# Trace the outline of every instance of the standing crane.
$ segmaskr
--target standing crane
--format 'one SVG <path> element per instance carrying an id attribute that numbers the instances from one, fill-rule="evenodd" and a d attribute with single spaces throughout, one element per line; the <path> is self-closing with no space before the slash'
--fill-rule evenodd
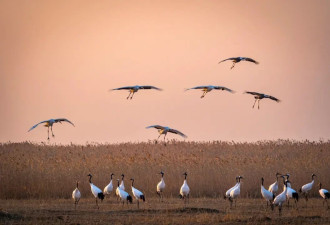
<path id="1" fill-rule="evenodd" d="M 306 202 L 306 208 L 307 206 L 308 196 L 309 190 L 310 192 L 313 187 L 314 183 L 314 177 L 318 177 L 314 174 L 312 174 L 312 181 L 309 183 L 302 186 L 299 190 L 299 192 L 303 194 L 305 196 Z"/>
<path id="2" fill-rule="evenodd" d="M 160 173 L 161 175 L 161 180 L 157 185 L 157 193 L 160 199 L 160 201 L 163 201 L 163 192 L 165 188 L 164 176 L 164 172 L 161 171 Z"/>

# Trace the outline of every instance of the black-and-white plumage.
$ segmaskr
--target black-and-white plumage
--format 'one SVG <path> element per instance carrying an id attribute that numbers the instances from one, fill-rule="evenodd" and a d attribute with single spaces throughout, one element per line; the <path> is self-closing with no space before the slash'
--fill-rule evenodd
<path id="1" fill-rule="evenodd" d="M 117 90 L 129 90 L 129 94 L 127 98 L 128 100 L 129 98 L 132 99 L 134 95 L 134 94 L 140 90 L 145 90 L 152 89 L 160 91 L 161 91 L 163 90 L 157 87 L 148 85 L 144 86 L 134 85 L 136 86 L 128 86 L 112 89 L 110 89 L 110 91 Z"/>
<path id="2" fill-rule="evenodd" d="M 128 202 L 132 203 L 132 197 L 125 191 L 121 189 L 119 183 L 119 179 L 117 179 L 118 185 L 116 190 L 116 194 L 118 191 L 118 194 L 121 200 L 123 201 L 123 206 L 125 202 L 126 201 L 128 205 Z"/>
<path id="3" fill-rule="evenodd" d="M 268 208 L 268 204 L 269 202 L 271 207 L 273 210 L 273 205 L 272 203 L 275 197 L 275 195 L 271 192 L 264 188 L 264 179 L 262 176 L 261 181 L 261 193 L 263 197 L 267 202 L 267 206 Z"/>
<path id="4" fill-rule="evenodd" d="M 79 182 L 77 180 L 76 185 L 76 187 L 74 191 L 72 193 L 72 197 L 74 200 L 75 208 L 76 210 L 76 207 L 81 197 L 81 194 L 78 187 Z"/>
<path id="5" fill-rule="evenodd" d="M 284 185 L 283 192 L 276 196 L 273 202 L 274 207 L 275 206 L 278 206 L 279 208 L 279 215 L 281 215 L 282 207 L 285 202 L 287 198 L 287 181 L 285 181 L 285 177 L 283 176 L 282 175 Z"/>
<path id="6" fill-rule="evenodd" d="M 139 209 L 139 202 L 140 198 L 144 203 L 145 201 L 145 197 L 143 193 L 134 187 L 134 180 L 133 178 L 129 179 L 132 181 L 131 188 L 132 186 L 132 191 L 133 195 L 137 201 L 137 205 Z"/>
<path id="7" fill-rule="evenodd" d="M 154 125 L 146 127 L 146 129 L 153 128 L 157 129 L 159 133 L 159 135 L 157 139 L 158 140 L 161 135 L 164 135 L 164 140 L 165 142 L 165 138 L 168 132 L 172 133 L 177 134 L 184 138 L 187 138 L 187 136 L 181 132 L 175 129 L 169 128 L 171 127 L 166 127 L 158 125 Z"/>
<path id="8" fill-rule="evenodd" d="M 225 91 L 223 90 L 230 92 L 230 93 L 234 93 L 234 91 L 228 88 L 222 86 L 218 86 L 208 85 L 206 86 L 197 86 L 192 88 L 186 89 L 185 90 L 185 91 L 195 89 L 201 89 L 203 92 L 203 96 L 202 94 L 201 98 L 204 98 L 207 93 L 213 90 L 220 90 Z"/>
<path id="9" fill-rule="evenodd" d="M 164 174 L 165 173 L 161 171 L 160 173 L 161 175 L 161 180 L 157 185 L 157 192 L 156 192 L 158 195 L 160 199 L 160 201 L 163 201 L 163 192 L 165 188 Z"/>
<path id="10" fill-rule="evenodd" d="M 90 174 L 86 175 L 89 176 L 89 181 L 91 189 L 91 191 L 96 200 L 96 204 L 98 209 L 99 209 L 98 203 L 98 199 L 102 200 L 100 201 L 102 202 L 104 198 L 104 195 L 101 189 L 96 186 L 92 183 L 92 175 Z"/>
<path id="11" fill-rule="evenodd" d="M 289 176 L 291 175 L 287 174 L 283 176 L 286 176 L 286 185 L 285 183 L 287 190 L 287 194 L 286 192 L 288 206 L 289 208 L 289 203 L 291 198 L 293 198 L 294 199 L 296 208 L 297 208 L 297 204 L 299 200 L 299 196 L 297 192 L 293 189 L 290 181 L 289 180 Z"/>
<path id="12" fill-rule="evenodd" d="M 255 92 L 254 92 L 247 91 L 243 93 L 254 95 L 255 101 L 252 107 L 253 109 L 254 107 L 256 102 L 258 101 L 258 109 L 260 108 L 259 105 L 260 100 L 265 99 L 263 98 L 268 98 L 277 102 L 280 102 L 280 100 L 272 96 L 261 93 Z"/>
<path id="13" fill-rule="evenodd" d="M 324 207 L 324 202 L 326 202 L 327 206 L 328 210 L 329 209 L 329 205 L 328 204 L 327 199 L 330 199 L 330 192 L 328 190 L 324 189 L 322 189 L 322 185 L 323 184 L 319 183 L 319 192 L 320 196 L 324 199 L 323 204 Z"/>
<path id="14" fill-rule="evenodd" d="M 28 131 L 29 132 L 35 128 L 40 124 L 44 124 L 45 127 L 48 127 L 48 141 L 49 139 L 49 127 L 51 128 L 52 136 L 55 137 L 55 136 L 52 129 L 54 123 L 68 122 L 69 123 L 74 126 L 75 126 L 72 122 L 67 119 L 63 118 L 59 118 L 57 119 L 51 119 L 40 122 L 31 127 Z"/>
<path id="15" fill-rule="evenodd" d="M 306 200 L 306 207 L 307 205 L 308 197 L 308 193 L 312 190 L 314 183 L 314 177 L 316 177 L 316 175 L 314 174 L 312 174 L 312 181 L 309 183 L 302 186 L 299 190 L 299 192 L 303 194 Z"/>
<path id="16" fill-rule="evenodd" d="M 121 182 L 119 186 L 120 189 L 125 190 L 124 181 L 124 179 L 125 175 L 123 174 L 121 175 L 122 179 L 121 177 Z M 119 191 L 117 187 L 116 191 L 117 199 L 117 203 L 119 200 L 120 195 L 119 197 Z"/>
<path id="17" fill-rule="evenodd" d="M 232 69 L 234 68 L 236 63 L 238 63 L 242 61 L 246 61 L 251 62 L 257 64 L 258 64 L 260 63 L 251 58 L 245 57 L 230 57 L 232 58 L 228 58 L 223 60 L 218 63 L 220 64 L 222 62 L 230 60 L 234 63 L 233 64 L 231 68 Z"/>

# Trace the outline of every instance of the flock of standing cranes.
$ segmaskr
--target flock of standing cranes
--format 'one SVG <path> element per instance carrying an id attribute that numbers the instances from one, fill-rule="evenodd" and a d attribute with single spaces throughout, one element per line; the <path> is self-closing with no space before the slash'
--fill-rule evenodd
<path id="1" fill-rule="evenodd" d="M 275 206 L 278 206 L 279 211 L 279 215 L 281 215 L 283 205 L 287 202 L 288 208 L 290 199 L 294 199 L 296 209 L 299 198 L 298 193 L 291 187 L 291 183 L 289 180 L 290 174 L 288 173 L 283 175 L 277 172 L 276 175 L 276 180 L 267 190 L 264 186 L 264 177 L 261 178 L 261 196 L 267 201 L 267 208 L 269 205 L 273 211 Z M 98 200 L 99 198 L 102 202 L 106 195 L 110 195 L 114 191 L 113 178 L 113 173 L 110 174 L 110 183 L 105 187 L 103 193 L 102 190 L 92 183 L 92 175 L 88 174 L 91 191 L 96 201 L 97 208 L 99 209 Z M 124 173 L 121 176 L 121 182 L 117 178 L 117 187 L 115 191 L 117 198 L 117 202 L 121 201 L 123 203 L 133 203 L 133 199 L 129 193 L 125 191 L 124 178 Z M 242 176 L 237 176 L 235 185 L 226 191 L 224 195 L 224 199 L 228 199 L 230 202 L 230 209 L 234 201 L 235 203 L 235 208 L 237 199 L 240 195 L 241 182 Z M 185 171 L 183 184 L 180 189 L 179 194 L 180 199 L 183 199 L 185 204 L 189 203 L 190 189 L 187 182 L 187 173 Z M 302 186 L 298 191 L 306 198 L 306 205 L 307 207 L 308 196 L 314 185 L 314 180 L 315 174 L 311 174 L 312 181 Z M 138 209 L 140 200 L 145 201 L 145 196 L 142 192 L 134 187 L 134 179 L 131 177 L 131 192 L 137 202 Z M 162 202 L 163 200 L 163 193 L 165 189 L 164 173 L 162 170 L 159 174 L 161 175 L 161 179 L 156 186 L 156 192 Z M 324 199 L 323 204 L 326 203 L 328 208 L 329 208 L 327 200 L 330 198 L 330 194 L 328 190 L 322 188 L 322 184 L 319 182 L 319 194 Z M 72 195 L 73 200 L 74 198 L 75 209 L 81 197 L 81 194 L 78 188 L 79 183 L 77 180 L 77 186 Z M 279 190 L 279 177 L 283 178 L 283 191 L 278 194 Z"/>

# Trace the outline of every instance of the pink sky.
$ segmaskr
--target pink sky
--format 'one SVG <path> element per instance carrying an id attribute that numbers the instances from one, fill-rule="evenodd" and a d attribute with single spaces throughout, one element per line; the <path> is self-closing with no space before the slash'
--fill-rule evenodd
<path id="1" fill-rule="evenodd" d="M 318 140 L 322 138 L 328 140 L 330 136 L 330 75 L 330 52 L 329 1 L 212 1 L 70 1 L 23 1 L 1 0 L 0 5 L 0 67 L 1 109 L 0 141 L 45 141 L 47 137 L 47 128 L 39 127 L 28 133 L 28 129 L 37 122 L 52 118 L 65 117 L 75 123 L 76 127 L 66 124 L 54 124 L 55 139 L 51 139 L 51 143 L 119 142 L 126 141 L 144 141 L 157 138 L 157 130 L 146 130 L 146 126 L 157 124 L 170 126 L 184 132 L 191 141 L 223 140 L 250 141 L 281 138 Z M 127 91 L 107 92 L 111 88 L 135 85 L 152 85 L 165 89 L 161 92 L 151 90 L 138 92 L 132 101 L 126 100 Z M 235 90 L 235 94 L 216 91 L 209 92 L 204 99 L 200 99 L 201 91 L 183 92 L 185 88 L 208 84 L 225 86 Z M 262 99 L 259 110 L 251 108 L 254 101 L 253 96 L 241 94 L 246 90 L 266 93 L 281 99 L 281 103 Z M 260 61 L 259 66 L 246 62 L 239 63 L 230 71 L 231 62 L 217 64 L 220 60 L 235 56 L 248 56 Z M 170 135 L 166 137 L 182 140 L 180 136 Z"/>

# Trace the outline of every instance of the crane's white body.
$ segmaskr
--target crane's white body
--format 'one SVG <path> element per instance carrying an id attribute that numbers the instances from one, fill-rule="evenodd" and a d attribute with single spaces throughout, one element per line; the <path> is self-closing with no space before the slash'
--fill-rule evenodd
<path id="1" fill-rule="evenodd" d="M 189 194 L 190 193 L 190 189 L 187 183 L 187 180 L 185 179 L 183 184 L 180 189 L 180 193 L 183 198 L 187 197 Z"/>
<path id="2" fill-rule="evenodd" d="M 90 183 L 91 191 L 95 198 L 98 198 L 98 194 L 103 192 L 102 191 L 102 190 L 96 186 L 92 183 Z"/>
<path id="3" fill-rule="evenodd" d="M 269 186 L 268 191 L 271 192 L 276 195 L 276 194 L 278 190 L 278 181 L 275 182 Z"/>
<path id="4" fill-rule="evenodd" d="M 81 194 L 78 188 L 76 188 L 72 193 L 72 198 L 76 201 L 74 202 L 78 202 L 80 200 L 81 196 Z"/>
<path id="5" fill-rule="evenodd" d="M 231 191 L 236 188 L 239 183 L 238 181 L 235 185 L 236 186 L 234 186 L 226 191 L 225 196 L 225 197 L 229 198 L 230 196 Z"/>
<path id="6" fill-rule="evenodd" d="M 301 190 L 303 193 L 307 193 L 312 189 L 314 184 L 314 180 L 311 180 L 313 181 L 309 183 L 302 186 Z"/>
<path id="7" fill-rule="evenodd" d="M 280 206 L 280 207 L 285 203 L 287 196 L 286 198 L 287 194 L 287 189 L 284 185 L 284 189 L 279 195 L 278 194 L 275 198 L 273 202 L 273 204 L 276 206 Z"/>
<path id="8" fill-rule="evenodd" d="M 157 185 L 157 192 L 160 193 L 164 191 L 165 187 L 165 184 L 164 179 L 162 176 L 161 180 Z"/>
<path id="9" fill-rule="evenodd" d="M 107 195 L 111 194 L 111 193 L 113 190 L 113 183 L 111 179 L 110 182 L 104 189 L 104 194 L 108 194 Z"/>
<path id="10" fill-rule="evenodd" d="M 267 190 L 267 188 L 266 190 L 262 184 L 261 186 L 261 193 L 264 199 L 267 201 L 271 202 L 274 198 L 274 194 L 270 191 Z"/>
<path id="11" fill-rule="evenodd" d="M 130 196 L 127 192 L 123 190 L 119 187 L 117 187 L 116 192 L 118 191 L 118 194 L 120 198 L 123 202 L 123 204 L 125 200 L 126 202 L 129 195 Z"/>
<path id="12" fill-rule="evenodd" d="M 322 198 L 324 199 L 328 199 L 329 197 L 326 196 L 329 195 L 329 191 L 325 189 L 319 189 L 319 193 Z"/>
<path id="13" fill-rule="evenodd" d="M 240 182 L 239 182 L 236 187 L 231 190 L 230 194 L 230 198 L 232 199 L 236 199 L 240 194 Z"/>
<path id="14" fill-rule="evenodd" d="M 75 208 L 76 210 L 76 205 L 77 205 L 81 197 L 81 194 L 78 188 L 78 183 L 77 181 L 77 185 L 76 189 L 72 192 L 72 197 L 74 200 Z"/>
<path id="15" fill-rule="evenodd" d="M 124 180 L 122 179 L 121 183 L 119 187 L 121 188 L 119 189 L 125 190 Z"/>
<path id="16" fill-rule="evenodd" d="M 133 196 L 137 199 L 135 200 L 139 200 L 143 194 L 142 192 L 132 186 L 132 190 Z"/>

